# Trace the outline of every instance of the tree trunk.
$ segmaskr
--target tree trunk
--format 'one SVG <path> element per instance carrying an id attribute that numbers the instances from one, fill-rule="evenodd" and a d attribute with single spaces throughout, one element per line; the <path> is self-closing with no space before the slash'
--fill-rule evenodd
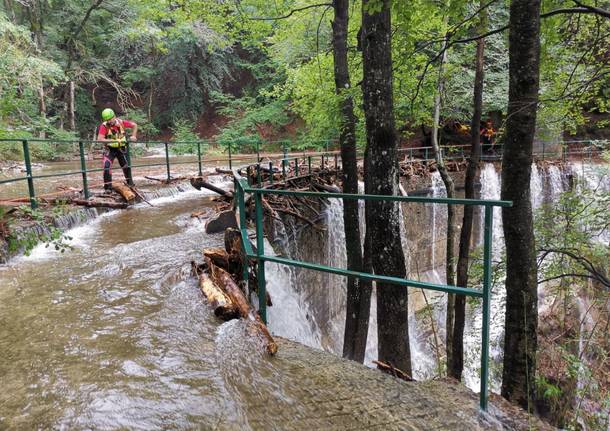
<path id="1" fill-rule="evenodd" d="M 68 120 L 69 128 L 72 132 L 76 130 L 75 119 L 75 85 L 73 80 L 69 80 L 68 97 Z"/>
<path id="2" fill-rule="evenodd" d="M 4 2 L 4 6 L 6 13 L 7 16 L 12 23 L 15 24 L 17 23 L 16 16 L 11 0 L 3 0 Z"/>
<path id="3" fill-rule="evenodd" d="M 509 102 L 506 126 L 506 141 L 504 145 L 501 198 L 513 202 L 513 207 L 502 209 L 507 258 L 505 336 L 503 378 L 501 392 L 502 396 L 528 409 L 535 398 L 535 382 L 538 314 L 537 305 L 537 271 L 532 212 L 530 197 L 530 182 L 533 146 L 535 132 L 539 85 L 540 41 L 540 0 L 512 0 L 510 8 L 509 59 Z"/>
<path id="4" fill-rule="evenodd" d="M 447 57 L 448 36 L 446 36 L 443 45 L 443 52 L 439 66 L 439 74 L 434 106 L 433 126 L 431 138 L 438 170 L 446 189 L 447 198 L 455 198 L 455 188 L 454 183 L 444 163 L 443 157 L 439 142 L 439 128 L 440 120 L 441 98 L 444 87 L 444 81 L 443 72 Z M 455 261 L 454 257 L 455 241 L 455 207 L 452 205 L 447 205 L 447 229 L 446 252 L 446 284 L 451 285 L 455 285 Z M 446 350 L 449 363 L 452 348 L 454 311 L 454 303 L 455 295 L 448 294 L 447 302 L 446 325 Z M 445 26 L 447 23 L 447 19 L 445 19 Z"/>
<path id="5" fill-rule="evenodd" d="M 342 114 L 340 140 L 342 164 L 343 193 L 358 194 L 358 175 L 355 128 L 355 119 L 348 64 L 347 47 L 347 41 L 349 17 L 348 13 L 349 0 L 333 0 L 335 16 L 332 23 L 333 35 L 333 48 L 335 84 Z M 354 277 L 348 277 L 347 284 L 347 298 L 345 327 L 343 349 L 343 357 L 360 362 L 364 362 L 370 310 L 371 283 Z M 346 243 L 347 268 L 356 271 L 362 271 L 363 267 L 359 214 L 359 202 L 355 200 L 343 199 L 343 211 L 344 227 Z"/>
<path id="6" fill-rule="evenodd" d="M 398 195 L 398 181 L 397 140 L 393 110 L 392 66 L 391 47 L 391 0 L 364 0 L 362 14 L 363 80 L 363 98 L 366 124 L 368 165 L 366 175 L 367 189 L 370 193 L 382 195 Z M 411 367 L 408 326 L 408 289 L 391 284 L 377 282 L 378 354 L 379 360 L 411 374 Z M 397 202 L 381 201 L 368 201 L 367 231 L 371 239 L 371 255 L 374 273 L 404 278 L 406 274 L 405 260 L 401 242 L 399 208 Z"/>
<path id="7" fill-rule="evenodd" d="M 33 0 L 27 4 L 27 10 L 30 23 L 31 36 L 38 50 L 41 51 L 43 47 L 43 30 L 42 9 L 42 5 L 39 0 Z"/>
<path id="8" fill-rule="evenodd" d="M 40 85 L 38 89 L 39 103 L 39 113 L 41 117 L 42 118 L 46 118 L 46 108 L 45 95 L 44 88 L 42 80 L 41 79 Z M 44 138 L 46 137 L 46 133 L 43 129 L 39 133 L 39 138 L 45 139 Z"/>
<path id="9" fill-rule="evenodd" d="M 477 40 L 477 46 L 475 62 L 475 74 L 473 104 L 473 115 L 471 123 L 471 152 L 465 176 L 465 199 L 475 199 L 475 183 L 481 155 L 480 136 L 480 126 L 482 114 L 482 102 L 484 78 L 484 61 L 485 37 Z M 448 375 L 460 381 L 463 369 L 463 337 L 465 322 L 465 296 L 458 294 L 455 298 L 452 343 L 452 350 L 448 355 Z M 473 224 L 474 206 L 465 206 L 462 226 L 460 234 L 459 253 L 457 267 L 457 286 L 467 287 L 468 279 L 469 255 Z M 478 34 L 484 34 L 487 30 L 487 11 L 485 7 L 485 0 L 480 0 L 481 11 L 479 15 L 480 19 Z"/>

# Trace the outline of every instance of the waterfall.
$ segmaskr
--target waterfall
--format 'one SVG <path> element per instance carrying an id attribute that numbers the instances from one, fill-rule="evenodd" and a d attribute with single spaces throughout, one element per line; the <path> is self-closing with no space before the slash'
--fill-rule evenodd
<path id="1" fill-rule="evenodd" d="M 482 314 L 480 300 L 473 306 L 467 308 L 466 323 L 464 338 L 464 383 L 474 391 L 478 391 L 480 387 L 480 376 L 479 376 L 482 328 Z M 502 281 L 499 286 L 493 287 L 490 308 L 490 356 L 493 361 L 500 363 L 502 355 L 506 291 Z M 500 200 L 501 181 L 500 176 L 493 163 L 486 163 L 480 174 L 481 190 L 481 199 L 488 200 Z M 492 261 L 500 260 L 504 246 L 501 208 L 494 208 L 493 213 L 492 247 Z M 492 375 L 490 387 L 492 391 L 499 391 L 501 373 L 500 376 Z M 482 212 L 480 222 L 482 227 L 484 221 Z M 479 244 L 482 245 L 483 241 L 481 228 L 481 236 Z"/>
<path id="2" fill-rule="evenodd" d="M 319 329 L 312 320 L 308 304 L 295 288 L 297 282 L 294 267 L 272 263 L 267 263 L 265 267 L 267 284 L 267 290 L 273 302 L 273 306 L 267 307 L 268 325 L 272 333 L 314 348 L 322 349 L 321 334 Z M 265 249 L 270 248 L 266 253 L 272 253 L 270 245 L 266 242 Z"/>
<path id="3" fill-rule="evenodd" d="M 436 258 L 438 247 L 443 251 L 444 238 L 446 235 L 447 213 L 446 206 L 439 204 L 430 204 L 431 210 L 431 219 L 432 223 L 431 230 L 431 251 L 430 274 L 427 278 L 436 283 L 444 283 L 441 276 L 437 270 L 438 265 L 444 268 L 444 260 L 437 265 Z M 446 188 L 439 172 L 435 170 L 431 177 L 432 183 L 430 197 L 447 197 Z M 441 232 L 445 233 L 439 240 L 438 235 L 438 226 L 441 225 Z"/>
<path id="4" fill-rule="evenodd" d="M 548 174 L 547 179 L 548 183 L 547 190 L 549 191 L 548 195 L 551 203 L 555 203 L 558 201 L 560 194 L 564 192 L 566 188 L 564 182 L 563 176 L 558 166 L 554 165 L 550 165 L 548 168 Z"/>
<path id="5" fill-rule="evenodd" d="M 542 180 L 539 169 L 536 163 L 532 163 L 531 175 L 530 180 L 530 196 L 532 208 L 534 210 L 540 207 L 543 201 L 544 196 Z"/>
<path id="6" fill-rule="evenodd" d="M 345 327 L 345 313 L 347 293 L 347 278 L 343 276 L 326 273 L 326 287 L 325 296 L 329 313 L 329 326 L 330 342 L 334 353 L 341 355 L 343 347 L 343 339 Z M 343 199 L 329 199 L 328 205 L 325 212 L 327 235 L 326 260 L 326 265 L 341 268 L 347 268 L 347 258 L 345 246 L 345 235 L 343 213 Z"/>

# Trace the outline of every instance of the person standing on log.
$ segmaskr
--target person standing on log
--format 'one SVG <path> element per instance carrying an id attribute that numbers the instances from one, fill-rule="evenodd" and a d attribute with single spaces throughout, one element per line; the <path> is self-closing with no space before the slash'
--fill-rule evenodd
<path id="1" fill-rule="evenodd" d="M 117 118 L 113 110 L 109 108 L 102 110 L 102 117 L 103 123 L 98 127 L 97 140 L 105 143 L 105 148 L 103 158 L 103 166 L 104 188 L 107 192 L 112 190 L 112 165 L 115 158 L 117 158 L 127 181 L 128 185 L 132 186 L 134 185 L 131 172 L 126 156 L 126 137 L 125 130 L 130 128 L 132 132 L 131 139 L 137 141 L 137 124 L 134 122 Z"/>

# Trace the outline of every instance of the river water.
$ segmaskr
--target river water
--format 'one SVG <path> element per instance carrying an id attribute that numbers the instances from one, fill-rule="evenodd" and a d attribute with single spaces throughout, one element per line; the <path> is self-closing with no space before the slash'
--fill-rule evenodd
<path id="1" fill-rule="evenodd" d="M 190 191 L 175 197 L 152 200 L 156 207 L 138 206 L 127 211 L 106 213 L 89 224 L 70 230 L 73 249 L 62 254 L 38 246 L 30 257 L 16 258 L 0 270 L 0 429 L 255 429 L 265 415 L 276 418 L 290 417 L 306 402 L 307 396 L 295 403 L 290 393 L 295 386 L 308 387 L 302 373 L 286 360 L 265 357 L 239 321 L 221 324 L 207 306 L 190 273 L 190 259 L 200 259 L 202 247 L 222 245 L 223 235 L 205 235 L 201 222 L 190 217 L 191 212 L 212 204 L 200 192 Z M 270 407 L 260 408 L 263 401 Z"/>

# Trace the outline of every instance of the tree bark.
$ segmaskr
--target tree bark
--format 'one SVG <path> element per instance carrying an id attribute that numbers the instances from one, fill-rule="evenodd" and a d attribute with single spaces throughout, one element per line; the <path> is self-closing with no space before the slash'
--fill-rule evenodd
<path id="1" fill-rule="evenodd" d="M 504 145 L 501 198 L 513 202 L 513 207 L 502 209 L 507 258 L 505 336 L 503 378 L 501 392 L 503 397 L 529 409 L 535 397 L 535 381 L 537 338 L 537 271 L 530 192 L 530 182 L 533 144 L 535 132 L 539 85 L 540 43 L 540 0 L 512 0 L 510 8 L 509 59 L 509 102 L 506 126 L 506 141 Z"/>
<path id="2" fill-rule="evenodd" d="M 441 99 L 444 87 L 444 81 L 443 72 L 447 57 L 448 34 L 443 42 L 443 52 L 439 66 L 439 74 L 434 106 L 433 125 L 431 139 L 438 170 L 446 189 L 447 198 L 455 198 L 455 188 L 454 183 L 444 163 L 443 157 L 439 142 L 439 134 Z M 447 205 L 447 228 L 446 251 L 446 284 L 451 285 L 455 285 L 455 265 L 454 260 L 455 238 L 455 207 L 452 205 Z M 446 350 L 449 363 L 452 350 L 454 311 L 454 305 L 455 295 L 448 294 L 447 302 L 446 325 Z M 445 26 L 447 23 L 447 19 L 445 19 Z"/>
<path id="3" fill-rule="evenodd" d="M 39 105 L 39 113 L 41 117 L 42 118 L 46 118 L 46 107 L 45 96 L 44 85 L 41 78 L 39 89 L 38 87 Z M 46 133 L 43 129 L 39 133 L 39 137 L 44 139 L 46 137 Z"/>
<path id="4" fill-rule="evenodd" d="M 367 170 L 365 179 L 369 193 L 383 195 L 398 195 L 398 175 L 397 140 L 393 110 L 392 64 L 391 49 L 391 0 L 364 0 L 362 14 L 363 80 L 363 97 L 367 136 Z M 391 284 L 378 282 L 377 287 L 378 352 L 379 360 L 411 374 L 411 364 L 408 327 L 408 289 Z M 401 242 L 399 208 L 397 202 L 381 201 L 368 201 L 367 206 L 367 231 L 371 239 L 371 255 L 374 273 L 404 278 L 406 274 L 405 260 Z"/>
<path id="5" fill-rule="evenodd" d="M 481 153 L 480 138 L 480 126 L 482 115 L 482 103 L 484 79 L 484 64 L 485 38 L 477 40 L 477 46 L 475 62 L 475 75 L 473 101 L 473 115 L 471 123 L 471 152 L 466 171 L 465 182 L 465 199 L 475 199 L 475 182 L 479 166 Z M 463 367 L 463 337 L 465 322 L 465 296 L 458 294 L 455 298 L 452 343 L 452 351 L 448 355 L 448 375 L 461 381 Z M 460 234 L 459 251 L 457 267 L 457 286 L 467 287 L 468 279 L 469 256 L 472 233 L 474 213 L 474 206 L 465 206 L 462 226 Z M 485 7 L 485 0 L 480 0 L 481 11 L 479 15 L 480 19 L 478 33 L 482 34 L 487 31 L 487 11 Z"/>
<path id="6" fill-rule="evenodd" d="M 68 120 L 69 128 L 72 132 L 76 130 L 75 117 L 75 85 L 73 80 L 70 80 L 68 90 Z"/>
<path id="7" fill-rule="evenodd" d="M 342 116 L 340 120 L 341 124 L 340 142 L 342 163 L 342 171 L 343 193 L 358 194 L 358 173 L 355 128 L 356 118 L 355 118 L 348 63 L 347 46 L 347 40 L 349 20 L 349 0 L 334 0 L 333 4 L 335 16 L 332 23 L 333 37 L 334 79 Z M 347 295 L 346 314 L 343 349 L 343 357 L 363 363 L 365 354 L 370 311 L 371 283 L 354 277 L 348 277 L 347 284 Z M 363 268 L 360 226 L 359 221 L 359 202 L 355 200 L 343 199 L 343 214 L 347 263 L 347 269 L 361 272 Z"/>

